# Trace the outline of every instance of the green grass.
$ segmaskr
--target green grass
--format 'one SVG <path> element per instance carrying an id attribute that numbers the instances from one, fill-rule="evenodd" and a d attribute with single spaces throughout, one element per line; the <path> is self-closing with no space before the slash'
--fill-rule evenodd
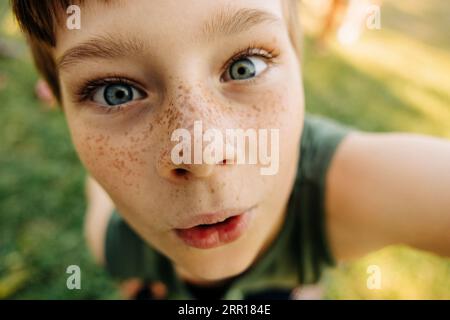
<path id="1" fill-rule="evenodd" d="M 306 103 L 308 111 L 331 117 L 350 125 L 367 131 L 406 131 L 450 138 L 450 40 L 448 28 L 450 9 L 450 2 L 435 0 L 426 2 L 414 0 L 409 2 L 383 1 L 382 18 L 382 28 L 378 31 L 367 31 L 357 44 L 345 48 L 332 42 L 329 52 L 316 51 L 312 40 L 307 39 L 303 66 Z M 348 263 L 327 273 L 323 282 L 326 289 L 326 297 L 336 299 L 450 299 L 450 260 L 408 248 L 399 246 L 381 250 L 352 263 Z M 381 268 L 382 278 L 381 290 L 369 290 L 366 285 L 367 269 L 369 265 L 377 265 Z"/>
<path id="2" fill-rule="evenodd" d="M 74 151 L 62 113 L 46 111 L 36 100 L 33 94 L 36 75 L 30 63 L 22 60 L 10 61 L 0 60 L 0 71 L 8 80 L 7 87 L 0 92 L 0 130 L 1 134 L 0 155 L 0 166 L 1 170 L 0 185 L 0 296 L 8 296 L 14 298 L 106 298 L 114 296 L 114 289 L 110 280 L 103 271 L 94 265 L 87 253 L 82 234 L 82 223 L 85 206 L 83 191 L 83 179 L 85 174 Z M 82 280 L 83 290 L 68 291 L 65 285 L 67 265 L 78 264 L 82 271 Z"/>
<path id="3" fill-rule="evenodd" d="M 33 93 L 37 75 L 27 55 L 14 60 L 0 59 L 0 77 L 6 78 L 5 87 L 0 91 L 0 298 L 24 299 L 28 298 L 47 299 L 106 299 L 119 297 L 115 284 L 105 272 L 94 264 L 87 251 L 82 234 L 82 228 L 85 205 L 83 186 L 85 173 L 72 146 L 63 114 L 58 111 L 49 111 L 37 101 Z M 343 49 L 334 44 L 326 55 L 315 51 L 312 39 L 307 39 L 303 66 L 307 111 L 332 117 L 342 122 L 365 130 L 378 131 L 402 130 L 450 137 L 449 125 L 450 121 L 449 58 L 450 37 L 447 30 L 450 7 L 447 2 L 436 0 L 421 4 L 423 11 L 413 10 L 415 6 L 385 0 L 382 31 L 370 32 L 354 47 Z M 360 299 L 385 298 L 427 298 L 450 299 L 450 260 L 403 247 L 391 247 L 327 272 L 324 281 L 327 298 Z M 82 290 L 69 291 L 66 287 L 66 267 L 73 264 L 80 265 L 82 272 Z M 368 290 L 365 285 L 367 276 L 366 269 L 373 263 L 382 268 L 382 290 Z M 0 15 L 0 34 L 23 47 L 6 16 Z M 0 14 L 5 8 L 5 1 L 0 6 Z"/>

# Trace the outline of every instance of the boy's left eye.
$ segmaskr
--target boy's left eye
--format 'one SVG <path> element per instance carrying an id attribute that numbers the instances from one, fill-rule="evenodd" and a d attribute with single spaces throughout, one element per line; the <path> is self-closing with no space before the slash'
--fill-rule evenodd
<path id="1" fill-rule="evenodd" d="M 232 63 L 229 67 L 224 77 L 225 81 L 235 80 L 236 81 L 247 80 L 253 78 L 257 76 L 265 70 L 268 66 L 264 59 L 260 57 L 252 56 L 254 57 L 250 57 L 242 58 Z"/>

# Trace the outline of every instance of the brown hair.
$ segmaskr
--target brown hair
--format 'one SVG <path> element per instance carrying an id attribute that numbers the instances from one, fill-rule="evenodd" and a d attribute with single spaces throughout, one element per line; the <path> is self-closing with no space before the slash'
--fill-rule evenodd
<path id="1" fill-rule="evenodd" d="M 13 12 L 21 28 L 27 37 L 34 61 L 38 70 L 47 82 L 60 104 L 61 104 L 61 95 L 58 70 L 52 51 L 56 46 L 56 29 L 61 23 L 62 13 L 72 4 L 82 4 L 85 0 L 10 0 L 12 5 Z M 300 58 L 300 28 L 298 19 L 297 0 L 288 0 L 284 2 L 285 6 L 285 13 L 288 23 L 290 38 L 299 58 Z M 106 2 L 111 0 L 102 0 Z"/>

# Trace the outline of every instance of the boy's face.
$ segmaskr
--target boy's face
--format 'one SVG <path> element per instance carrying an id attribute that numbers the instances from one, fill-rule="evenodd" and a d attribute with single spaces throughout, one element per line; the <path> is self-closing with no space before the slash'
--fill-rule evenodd
<path id="1" fill-rule="evenodd" d="M 102 1 L 90 2 L 81 8 L 81 30 L 59 29 L 55 54 L 59 64 L 64 107 L 74 144 L 84 165 L 109 194 L 124 218 L 141 236 L 173 261 L 179 270 L 194 278 L 217 280 L 239 274 L 250 266 L 273 238 L 281 226 L 297 168 L 298 149 L 303 120 L 303 92 L 297 57 L 289 37 L 282 0 L 215 0 L 178 1 L 174 0 L 136 0 L 132 2 L 114 1 L 106 4 Z M 276 175 L 261 175 L 261 164 L 233 165 L 233 158 L 214 165 L 206 164 L 176 165 L 170 154 L 177 142 L 171 141 L 171 136 L 176 128 L 185 128 L 194 135 L 194 121 L 202 121 L 203 131 L 214 127 L 224 133 L 226 129 L 279 129 L 279 169 Z M 239 226 L 195 228 L 187 232 L 179 231 L 197 224 L 211 222 L 238 215 Z"/>

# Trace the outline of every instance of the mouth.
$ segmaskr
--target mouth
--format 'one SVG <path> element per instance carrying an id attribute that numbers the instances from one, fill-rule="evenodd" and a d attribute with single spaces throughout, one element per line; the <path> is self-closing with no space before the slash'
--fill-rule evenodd
<path id="1" fill-rule="evenodd" d="M 236 214 L 210 214 L 198 216 L 196 219 L 202 222 L 195 225 L 184 228 L 175 229 L 176 235 L 187 245 L 195 248 L 204 249 L 208 249 L 221 246 L 236 240 L 244 234 L 248 230 L 253 214 L 253 207 L 246 211 Z"/>

